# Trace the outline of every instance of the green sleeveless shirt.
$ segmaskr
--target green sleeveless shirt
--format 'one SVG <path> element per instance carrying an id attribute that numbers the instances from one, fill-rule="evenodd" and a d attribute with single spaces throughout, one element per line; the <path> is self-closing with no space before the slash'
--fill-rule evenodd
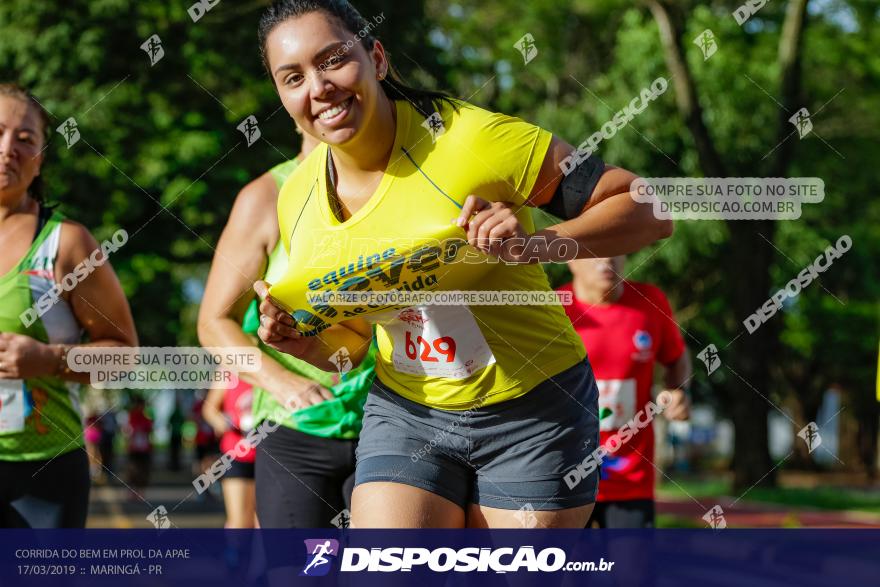
<path id="1" fill-rule="evenodd" d="M 319 437 L 347 439 L 357 438 L 361 428 L 364 401 L 373 381 L 375 360 L 375 342 L 371 342 L 368 354 L 357 368 L 336 373 L 327 372 L 287 354 L 280 353 L 260 343 L 261 350 L 281 364 L 291 372 L 314 381 L 333 392 L 334 398 L 289 414 L 270 393 L 255 386 L 252 407 L 255 424 L 267 419 L 271 419 L 293 429 Z M 287 266 L 287 257 L 280 239 L 269 258 L 265 278 L 270 284 L 283 275 Z M 243 320 L 243 331 L 254 335 L 259 325 L 258 302 L 252 301 Z M 277 166 L 270 170 L 279 188 L 298 165 L 298 161 L 292 160 Z"/>
<path id="2" fill-rule="evenodd" d="M 24 380 L 0 379 L 0 461 L 35 461 L 52 459 L 63 453 L 83 447 L 83 427 L 79 404 L 79 385 L 50 375 Z M 54 270 L 60 241 L 63 216 L 54 211 L 21 261 L 0 279 L 0 332 L 26 335 L 43 343 L 60 344 L 76 344 L 82 341 L 82 331 L 67 301 L 60 299 L 39 317 L 32 308 L 37 300 L 51 289 L 56 282 Z M 23 319 L 23 314 L 28 311 L 29 318 Z"/>

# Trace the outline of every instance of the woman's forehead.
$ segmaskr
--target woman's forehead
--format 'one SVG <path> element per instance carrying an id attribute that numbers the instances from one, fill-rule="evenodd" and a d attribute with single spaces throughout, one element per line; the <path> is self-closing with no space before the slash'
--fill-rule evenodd
<path id="1" fill-rule="evenodd" d="M 19 98 L 11 96 L 0 96 L 0 121 L 6 126 L 12 126 L 24 128 L 29 128 L 33 130 L 39 130 L 40 126 L 38 113 L 35 106 Z"/>
<path id="2" fill-rule="evenodd" d="M 289 19 L 277 25 L 267 39 L 267 47 L 270 63 L 275 66 L 287 63 L 291 60 L 307 59 L 334 42 L 345 42 L 353 37 L 338 20 L 320 11 L 305 14 L 301 16 Z"/>

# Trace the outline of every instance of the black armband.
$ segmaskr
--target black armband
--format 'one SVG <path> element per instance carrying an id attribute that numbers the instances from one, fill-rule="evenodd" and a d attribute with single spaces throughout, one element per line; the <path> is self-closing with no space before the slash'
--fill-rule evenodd
<path id="1" fill-rule="evenodd" d="M 564 220 L 569 220 L 580 215 L 590 198 L 600 178 L 604 172 L 605 165 L 602 159 L 595 155 L 591 155 L 580 163 L 567 175 L 562 178 L 550 202 L 540 207 L 544 211 Z"/>

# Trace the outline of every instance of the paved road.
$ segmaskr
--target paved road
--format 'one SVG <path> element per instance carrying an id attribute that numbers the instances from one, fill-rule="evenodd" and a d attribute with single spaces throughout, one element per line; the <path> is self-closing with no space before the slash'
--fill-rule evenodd
<path id="1" fill-rule="evenodd" d="M 106 483 L 93 485 L 87 527 L 92 528 L 150 528 L 154 525 L 146 518 L 158 508 L 164 507 L 171 526 L 182 528 L 222 528 L 225 519 L 220 492 L 208 492 L 202 496 L 197 495 L 192 485 L 193 477 L 189 470 L 189 462 L 184 465 L 185 471 L 169 472 L 160 461 L 151 473 L 151 483 L 146 489 L 136 490 L 125 484 L 124 457 L 114 475 L 107 475 Z M 734 500 L 730 497 L 693 499 L 662 496 L 657 500 L 657 514 L 673 518 L 677 524 L 689 526 L 708 526 L 702 516 L 716 504 L 721 506 L 728 527 L 772 528 L 779 527 L 880 528 L 880 514 L 787 507 L 783 505 Z"/>
<path id="2" fill-rule="evenodd" d="M 212 495 L 198 496 L 192 485 L 192 478 L 188 470 L 174 473 L 158 467 L 151 472 L 151 482 L 147 488 L 140 490 L 128 486 L 125 482 L 124 469 L 106 477 L 107 481 L 102 484 L 94 484 L 91 493 L 87 528 L 151 528 L 155 526 L 146 517 L 162 505 L 167 513 L 167 518 L 173 527 L 188 528 L 222 528 L 225 519 L 221 497 Z"/>

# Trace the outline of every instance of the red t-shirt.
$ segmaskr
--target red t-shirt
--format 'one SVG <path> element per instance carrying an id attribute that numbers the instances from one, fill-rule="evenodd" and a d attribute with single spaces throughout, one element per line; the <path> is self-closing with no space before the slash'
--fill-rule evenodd
<path id="1" fill-rule="evenodd" d="M 128 449 L 130 453 L 148 453 L 152 451 L 151 434 L 153 426 L 152 422 L 143 410 L 134 408 L 129 413 L 129 427 L 130 435 Z"/>
<path id="2" fill-rule="evenodd" d="M 224 391 L 223 412 L 227 417 L 233 427 L 223 434 L 220 443 L 221 452 L 225 453 L 232 451 L 237 461 L 251 463 L 255 461 L 256 448 L 250 448 L 244 456 L 240 457 L 238 452 L 234 452 L 236 444 L 243 439 L 253 426 L 252 408 L 253 389 L 251 385 L 240 379 L 237 387 Z"/>
<path id="3" fill-rule="evenodd" d="M 684 351 L 684 343 L 667 299 L 660 289 L 649 284 L 624 281 L 623 292 L 619 300 L 609 304 L 591 305 L 572 298 L 572 305 L 564 307 L 576 330 L 583 340 L 598 385 L 600 411 L 608 407 L 613 413 L 600 421 L 600 439 L 603 444 L 650 402 L 655 361 L 668 365 L 678 360 Z M 615 501 L 654 498 L 654 428 L 649 424 L 633 436 L 614 453 L 606 455 L 602 462 L 598 501 Z M 557 290 L 571 292 L 573 287 L 569 284 Z M 638 419 L 643 422 L 647 417 L 643 415 Z"/>

